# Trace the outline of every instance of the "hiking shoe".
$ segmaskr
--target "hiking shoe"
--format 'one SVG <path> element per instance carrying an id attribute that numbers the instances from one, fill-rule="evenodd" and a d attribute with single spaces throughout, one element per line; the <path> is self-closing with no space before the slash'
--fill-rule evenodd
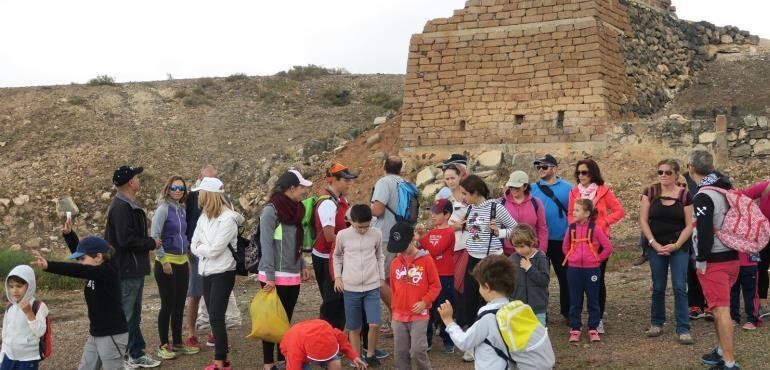
<path id="1" fill-rule="evenodd" d="M 376 358 L 376 356 L 371 356 L 373 357 L 366 357 L 365 360 L 369 368 L 379 368 L 381 365 L 379 359 Z"/>
<path id="2" fill-rule="evenodd" d="M 444 345 L 443 349 L 443 353 L 450 354 L 455 352 L 455 348 L 453 344 L 448 344 L 450 345 Z"/>
<path id="3" fill-rule="evenodd" d="M 592 342 L 598 342 L 601 340 L 600 337 L 600 333 L 596 330 L 589 330 L 588 333 L 589 341 Z"/>
<path id="4" fill-rule="evenodd" d="M 645 333 L 647 337 L 657 337 L 661 335 L 662 333 L 662 328 L 659 326 L 655 325 L 651 325 L 647 331 Z"/>
<path id="5" fill-rule="evenodd" d="M 647 262 L 647 258 L 645 254 L 641 254 L 641 255 L 637 257 L 637 259 L 632 262 L 632 265 L 635 266 L 640 266 Z"/>
<path id="6" fill-rule="evenodd" d="M 206 346 L 211 347 L 215 347 L 215 339 L 213 334 L 208 334 L 206 342 Z"/>
<path id="7" fill-rule="evenodd" d="M 199 347 L 192 347 L 185 344 L 176 344 L 173 346 L 173 350 L 178 353 L 186 355 L 190 355 L 199 353 L 200 349 Z"/>
<path id="8" fill-rule="evenodd" d="M 692 336 L 691 333 L 682 333 L 677 335 L 677 341 L 681 344 L 685 345 L 689 345 L 694 344 L 694 341 Z"/>
<path id="9" fill-rule="evenodd" d="M 729 367 L 724 364 L 721 364 L 715 365 L 710 368 L 710 370 L 719 370 L 728 369 L 732 370 L 741 369 L 740 365 L 739 365 L 736 361 L 732 367 Z"/>
<path id="10" fill-rule="evenodd" d="M 570 330 L 569 335 L 569 342 L 580 342 L 581 332 L 580 330 Z"/>
<path id="11" fill-rule="evenodd" d="M 126 367 L 133 369 L 141 367 L 144 368 L 151 368 L 158 367 L 161 363 L 161 361 L 156 360 L 149 356 L 146 354 L 136 359 L 129 357 L 126 363 Z"/>
<path id="12" fill-rule="evenodd" d="M 378 359 L 383 359 L 389 357 L 390 353 L 386 351 L 375 349 L 374 353 L 374 357 Z M 365 355 L 366 355 L 368 351 L 367 349 L 362 347 L 360 353 L 362 354 L 361 359 L 365 361 Z"/>
<path id="13" fill-rule="evenodd" d="M 188 337 L 184 344 L 184 346 L 197 349 L 199 352 L 200 346 L 197 336 L 191 336 L 189 337 Z"/>
<path id="14" fill-rule="evenodd" d="M 384 336 L 385 337 L 391 337 L 393 336 L 393 332 L 389 322 L 384 322 L 380 327 L 380 334 Z"/>
<path id="15" fill-rule="evenodd" d="M 719 355 L 716 348 L 714 348 L 711 352 L 703 355 L 702 358 L 702 363 L 705 365 L 723 365 L 724 361 L 721 355 Z"/>
<path id="16" fill-rule="evenodd" d="M 474 358 L 473 353 L 469 351 L 465 351 L 462 357 L 462 360 L 465 362 L 474 362 Z"/>
<path id="17" fill-rule="evenodd" d="M 220 368 L 216 365 L 217 364 L 213 362 L 205 368 L 203 369 L 206 370 L 231 370 L 232 368 L 230 362 L 226 362 L 224 363 L 224 367 Z"/>
<path id="18" fill-rule="evenodd" d="M 712 322 L 714 321 L 714 317 L 712 312 L 708 311 L 704 311 L 704 317 L 706 321 Z"/>
<path id="19" fill-rule="evenodd" d="M 600 334 L 605 334 L 605 330 L 603 320 L 604 319 L 600 320 L 598 325 L 596 329 L 596 331 Z"/>
<path id="20" fill-rule="evenodd" d="M 168 360 L 176 358 L 176 354 L 173 350 L 169 344 L 159 346 L 157 352 L 157 356 L 162 359 L 164 360 Z"/>
<path id="21" fill-rule="evenodd" d="M 754 323 L 750 322 L 746 322 L 742 327 L 743 329 L 748 330 L 753 330 L 757 329 L 757 327 Z"/>
<path id="22" fill-rule="evenodd" d="M 701 308 L 697 307 L 690 307 L 689 313 L 688 315 L 691 320 L 695 320 L 703 318 L 707 315 L 705 313 Z"/>
<path id="23" fill-rule="evenodd" d="M 764 307 L 760 307 L 758 311 L 758 318 L 763 319 L 769 316 L 770 316 L 770 310 Z"/>

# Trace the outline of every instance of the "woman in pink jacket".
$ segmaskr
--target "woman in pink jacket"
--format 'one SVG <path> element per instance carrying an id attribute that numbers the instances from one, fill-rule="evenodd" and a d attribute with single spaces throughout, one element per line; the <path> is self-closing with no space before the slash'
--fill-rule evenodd
<path id="1" fill-rule="evenodd" d="M 598 165 L 593 159 L 584 159 L 577 162 L 575 170 L 575 176 L 577 184 L 570 193 L 568 209 L 568 223 L 574 223 L 573 209 L 576 200 L 581 199 L 590 199 L 594 205 L 597 215 L 595 223 L 596 227 L 602 230 L 607 237 L 610 237 L 610 226 L 620 221 L 624 215 L 624 209 L 613 192 L 604 182 Z M 601 263 L 601 282 L 599 298 L 601 316 L 603 319 L 606 303 L 606 285 L 604 279 L 606 271 L 607 262 L 606 260 Z M 602 318 L 597 329 L 602 335 L 605 331 Z"/>
<path id="2" fill-rule="evenodd" d="M 768 273 L 768 269 L 770 266 L 770 244 L 760 251 L 760 261 L 758 264 L 758 295 L 760 300 L 759 319 L 763 319 L 770 316 L 770 312 L 767 308 L 768 288 L 769 284 Z M 753 185 L 745 189 L 742 189 L 741 192 L 753 199 L 759 200 L 759 207 L 762 213 L 770 220 L 770 196 L 767 195 L 770 193 L 770 181 L 765 180 Z"/>
<path id="3" fill-rule="evenodd" d="M 546 254 L 548 247 L 548 230 L 545 215 L 544 207 L 541 201 L 530 194 L 531 190 L 527 173 L 523 171 L 515 171 L 510 175 L 506 185 L 506 189 L 501 199 L 503 205 L 513 219 L 517 220 L 517 222 L 529 225 L 536 232 L 538 243 L 538 249 Z M 507 238 L 504 242 L 504 254 L 509 256 L 515 252 L 514 247 Z"/>

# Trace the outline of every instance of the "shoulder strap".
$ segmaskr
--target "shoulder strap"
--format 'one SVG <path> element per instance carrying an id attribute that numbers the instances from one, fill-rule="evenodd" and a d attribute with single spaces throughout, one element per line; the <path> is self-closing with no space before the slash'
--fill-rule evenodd
<path id="1" fill-rule="evenodd" d="M 493 345 L 489 339 L 485 337 L 483 343 L 491 347 L 498 356 L 506 361 L 506 365 L 505 370 L 509 369 L 508 364 L 512 362 L 515 364 L 515 360 L 511 357 L 507 347 L 505 352 Z M 481 312 L 477 317 L 477 321 L 483 317 L 489 314 L 496 314 L 498 311 L 498 309 L 492 309 Z M 501 338 L 503 338 L 502 333 L 495 319 L 495 325 L 498 329 L 498 334 L 499 332 Z"/>
<path id="2" fill-rule="evenodd" d="M 469 216 L 471 212 L 471 205 L 468 205 L 468 207 L 465 215 L 463 220 L 464 222 L 462 226 L 461 232 L 464 232 L 466 229 L 467 221 Z"/>
<path id="3" fill-rule="evenodd" d="M 552 189 L 548 186 L 537 183 L 537 185 L 541 192 L 547 196 L 556 204 L 559 209 L 559 215 L 562 219 L 568 212 L 567 208 L 566 208 L 556 196 Z"/>
<path id="4" fill-rule="evenodd" d="M 539 206 L 535 197 L 531 197 L 530 199 L 535 211 L 536 216 L 539 211 Z"/>
<path id="5" fill-rule="evenodd" d="M 682 188 L 681 187 L 680 192 L 678 199 L 682 207 L 685 207 L 686 205 L 687 196 L 687 192 L 686 188 Z"/>
<path id="6" fill-rule="evenodd" d="M 36 298 L 33 302 L 32 306 L 32 310 L 35 315 L 36 315 L 40 307 L 41 301 L 37 299 Z"/>

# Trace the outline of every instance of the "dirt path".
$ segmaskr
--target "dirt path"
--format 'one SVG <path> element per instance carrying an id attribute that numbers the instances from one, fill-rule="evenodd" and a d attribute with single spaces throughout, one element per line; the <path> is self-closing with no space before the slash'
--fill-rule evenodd
<path id="1" fill-rule="evenodd" d="M 713 347 L 715 340 L 713 324 L 701 320 L 692 322 L 692 330 L 696 343 L 691 346 L 682 346 L 676 343 L 671 322 L 665 326 L 665 334 L 657 338 L 645 338 L 644 331 L 648 325 L 650 280 L 648 264 L 638 268 L 630 268 L 628 258 L 636 253 L 631 247 L 620 248 L 619 258 L 611 262 L 612 272 L 608 273 L 608 300 L 606 318 L 607 333 L 599 344 L 582 343 L 576 346 L 567 343 L 567 328 L 560 318 L 553 320 L 549 328 L 557 359 L 557 368 L 604 368 L 608 369 L 653 368 L 701 369 L 699 357 Z M 55 342 L 53 357 L 43 363 L 43 369 L 70 369 L 76 367 L 81 354 L 88 326 L 81 292 L 57 292 L 41 296 L 52 307 Z M 238 369 L 260 369 L 262 362 L 261 343 L 245 338 L 251 328 L 247 317 L 248 305 L 256 289 L 256 282 L 244 279 L 237 282 L 236 293 L 245 324 L 229 331 L 232 350 L 230 354 L 234 367 Z M 770 339 L 770 330 L 763 327 L 751 333 L 736 327 L 736 340 L 739 360 L 745 369 L 767 368 L 764 354 Z M 156 318 L 159 307 L 159 300 L 154 280 L 146 280 L 142 329 L 149 348 L 154 357 L 154 349 L 158 344 Z M 315 282 L 302 286 L 301 296 L 294 317 L 294 322 L 316 317 L 320 301 Z M 201 369 L 211 361 L 213 349 L 203 346 L 201 353 L 163 362 L 161 369 Z M 473 369 L 472 365 L 462 362 L 460 352 L 448 355 L 432 350 L 431 358 L 434 369 Z M 557 317 L 558 289 L 552 277 L 551 292 L 551 316 Z M 382 340 L 382 349 L 392 352 L 392 338 Z M 669 289 L 667 299 L 670 321 L 673 302 Z M 385 369 L 393 369 L 392 356 L 383 362 Z M 436 338 L 436 349 L 440 348 L 440 339 Z M 205 340 L 205 332 L 199 332 L 200 336 Z"/>

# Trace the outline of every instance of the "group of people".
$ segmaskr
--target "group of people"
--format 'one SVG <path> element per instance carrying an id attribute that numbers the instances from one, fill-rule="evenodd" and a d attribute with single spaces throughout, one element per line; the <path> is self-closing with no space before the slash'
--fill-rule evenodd
<path id="1" fill-rule="evenodd" d="M 384 159 L 384 176 L 376 182 L 369 204 L 350 204 L 345 196 L 358 176 L 339 162 L 326 169 L 324 188 L 313 205 L 311 266 L 303 256 L 305 200 L 312 183 L 296 170 L 288 170 L 278 178 L 258 221 L 261 254 L 257 276 L 262 290 L 276 292 L 290 321 L 303 283 L 314 276 L 321 296 L 318 319 L 301 322 L 290 328 L 280 343 L 262 342 L 264 369 L 304 369 L 310 362 L 339 370 L 344 355 L 358 368 L 375 367 L 390 354 L 377 348 L 379 336 L 393 336 L 396 369 L 431 369 L 428 353 L 438 332 L 444 353 L 463 351 L 463 360 L 475 363 L 477 369 L 504 369 L 513 364 L 521 369 L 551 369 L 555 362 L 546 327 L 554 328 L 558 320 L 548 315 L 550 272 L 552 267 L 559 286 L 559 308 L 570 342 L 580 342 L 585 328 L 589 343 L 599 341 L 605 332 L 606 268 L 612 250 L 611 227 L 624 217 L 623 206 L 605 183 L 598 164 L 592 159 L 578 160 L 574 170 L 575 186 L 559 176 L 559 161 L 549 154 L 534 161 L 540 179 L 531 183 L 526 171 L 513 171 L 498 197 L 480 176 L 471 173 L 466 156 L 455 154 L 440 164 L 445 184 L 430 206 L 430 225 L 406 221 L 398 211 L 403 195 L 402 160 L 396 155 Z M 231 369 L 225 313 L 235 281 L 236 260 L 233 251 L 243 217 L 234 210 L 212 165 L 204 167 L 191 189 L 181 176 L 171 176 L 163 187 L 150 225 L 145 211 L 136 201 L 142 168 L 122 166 L 112 174 L 117 193 L 108 210 L 104 238 L 89 236 L 79 240 L 68 218 L 62 231 L 75 263 L 49 261 L 35 251 L 33 265 L 52 273 L 87 279 L 84 291 L 91 326 L 79 369 L 156 367 L 161 363 L 147 354 L 140 327 L 144 278 L 153 270 L 162 302 L 157 321 L 160 344 L 155 353 L 163 360 L 200 352 L 195 325 L 200 298 L 205 299 L 211 330 L 206 343 L 214 347 L 213 361 L 206 370 Z M 643 190 L 640 206 L 641 245 L 653 277 L 649 337 L 663 334 L 667 275 L 670 268 L 675 301 L 676 339 L 683 344 L 693 344 L 689 320 L 711 316 L 715 322 L 718 346 L 701 360 L 717 369 L 738 369 L 732 342 L 734 324 L 740 323 L 739 296 L 743 292 L 746 317 L 743 329 L 755 329 L 766 315 L 768 247 L 758 255 L 742 254 L 725 246 L 713 231 L 722 222 L 727 206 L 724 194 L 706 187 L 732 188 L 728 178 L 714 169 L 713 157 L 706 151 L 693 151 L 681 184 L 679 164 L 673 160 L 661 160 L 656 169 L 659 181 Z M 35 339 L 43 335 L 48 307 L 34 299 L 35 275 L 30 266 L 17 266 L 5 280 L 9 306 L 3 320 L 2 369 L 35 368 L 41 357 Z M 507 351 L 507 336 L 492 313 L 501 311 L 510 302 L 523 304 L 534 315 L 529 335 L 538 339 L 521 351 Z M 741 190 L 758 201 L 764 216 L 770 216 L 769 181 Z M 188 336 L 182 338 L 184 307 L 188 307 Z M 581 320 L 585 300 L 588 313 L 587 327 Z"/>

